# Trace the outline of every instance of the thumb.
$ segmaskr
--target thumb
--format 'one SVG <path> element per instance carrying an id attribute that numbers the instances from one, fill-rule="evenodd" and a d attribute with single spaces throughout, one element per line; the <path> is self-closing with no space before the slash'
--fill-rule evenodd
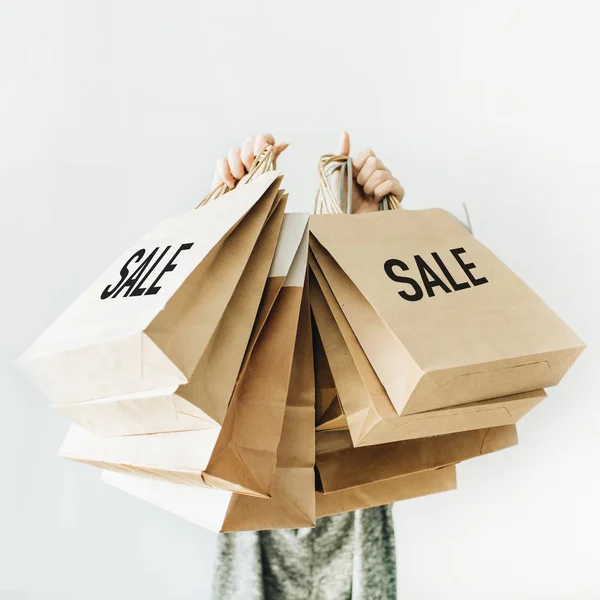
<path id="1" fill-rule="evenodd" d="M 340 139 L 339 148 L 339 154 L 345 156 L 349 156 L 350 150 L 350 140 L 349 135 L 347 131 L 343 131 Z"/>
<path id="2" fill-rule="evenodd" d="M 275 153 L 275 158 L 279 157 L 279 156 L 283 151 L 289 147 L 289 143 L 280 143 L 275 145 L 274 149 Z"/>

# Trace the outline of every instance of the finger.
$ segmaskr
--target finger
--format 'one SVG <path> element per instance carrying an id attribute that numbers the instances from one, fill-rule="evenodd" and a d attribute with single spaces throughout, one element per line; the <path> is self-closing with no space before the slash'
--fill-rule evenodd
<path id="1" fill-rule="evenodd" d="M 275 144 L 274 150 L 275 148 L 275 158 L 277 158 L 283 151 L 289 147 L 289 143 L 281 143 L 276 145 Z"/>
<path id="2" fill-rule="evenodd" d="M 385 167 L 380 159 L 375 156 L 369 156 L 366 160 L 363 166 L 358 173 L 356 178 L 359 185 L 364 186 L 365 184 L 376 170 L 385 169 Z"/>
<path id="3" fill-rule="evenodd" d="M 339 154 L 343 156 L 349 156 L 350 152 L 350 140 L 349 135 L 347 131 L 343 131 L 340 138 L 339 147 Z"/>
<path id="4" fill-rule="evenodd" d="M 392 179 L 391 173 L 384 169 L 376 169 L 372 174 L 366 182 L 363 187 L 364 194 L 368 196 L 373 195 L 376 188 L 385 182 Z"/>
<path id="5" fill-rule="evenodd" d="M 275 142 L 274 137 L 270 134 L 264 134 L 257 136 L 254 147 L 254 154 L 257 155 L 264 146 L 265 144 L 269 144 L 273 145 Z"/>
<path id="6" fill-rule="evenodd" d="M 400 202 L 403 200 L 405 194 L 405 190 L 398 180 L 394 178 L 393 179 L 394 184 L 390 193 L 392 195 Z"/>
<path id="7" fill-rule="evenodd" d="M 390 194 L 395 196 L 399 201 L 401 201 L 405 193 L 404 189 L 401 185 L 396 179 L 392 177 L 391 179 L 388 179 L 376 187 L 373 194 L 375 202 L 379 202 L 386 196 Z"/>
<path id="8" fill-rule="evenodd" d="M 248 172 L 251 168 L 255 158 L 254 147 L 256 140 L 255 136 L 250 136 L 252 137 L 247 138 L 242 147 L 241 154 L 241 159 L 246 169 Z"/>
<path id="9" fill-rule="evenodd" d="M 360 171 L 363 167 L 367 159 L 372 156 L 376 156 L 372 149 L 367 148 L 360 151 L 353 159 L 353 169 L 355 177 Z"/>
<path id="10" fill-rule="evenodd" d="M 244 165 L 241 158 L 241 148 L 233 148 L 229 153 L 228 158 L 228 162 L 231 174 L 238 180 L 242 179 L 246 173 Z"/>
<path id="11" fill-rule="evenodd" d="M 228 161 L 224 158 L 221 158 L 217 163 L 217 169 L 222 180 L 228 187 L 233 188 L 235 185 L 235 181 L 231 173 Z"/>

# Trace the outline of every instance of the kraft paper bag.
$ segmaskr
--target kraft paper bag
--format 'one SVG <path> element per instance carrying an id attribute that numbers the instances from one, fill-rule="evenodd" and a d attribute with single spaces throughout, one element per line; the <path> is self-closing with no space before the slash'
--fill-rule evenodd
<path id="1" fill-rule="evenodd" d="M 285 213 L 275 251 L 266 282 L 261 278 L 260 285 L 255 284 L 253 290 L 248 286 L 235 297 L 236 302 L 228 306 L 227 317 L 220 325 L 211 341 L 211 352 L 207 353 L 207 361 L 201 361 L 189 384 L 180 388 L 180 395 L 195 406 L 208 404 L 210 416 L 220 424 L 223 424 L 227 407 L 232 396 L 233 390 L 245 356 L 253 349 L 266 321 L 283 287 L 296 287 L 297 275 L 293 272 L 288 280 L 290 270 L 306 269 L 306 241 L 308 218 L 308 213 Z M 249 308 L 258 306 L 258 310 Z"/>
<path id="2" fill-rule="evenodd" d="M 518 442 L 516 426 L 506 426 L 462 432 L 434 437 L 383 444 L 355 449 L 349 433 L 344 431 L 332 432 L 317 432 L 316 447 L 317 490 L 326 494 L 443 467 L 515 446 Z"/>
<path id="3" fill-rule="evenodd" d="M 307 229 L 285 282 L 258 336 L 252 340 L 222 427 L 222 431 L 205 474 L 205 478 L 212 486 L 236 492 L 252 490 L 261 496 L 270 496 L 276 462 L 276 452 L 282 429 L 290 378 L 294 348 L 299 320 L 300 308 L 307 276 L 308 230 Z"/>
<path id="4" fill-rule="evenodd" d="M 350 326 L 316 263 L 311 257 L 311 282 L 310 289 L 312 309 L 337 390 L 337 400 L 333 401 L 317 426 L 319 430 L 348 428 L 355 446 L 363 446 L 446 434 L 506 425 L 513 425 L 547 396 L 543 389 L 491 400 L 474 402 L 448 408 L 407 415 L 398 414 Z"/>
<path id="5" fill-rule="evenodd" d="M 183 518 L 215 533 L 307 527 L 313 527 L 315 523 L 314 471 L 310 473 L 306 471 L 298 475 L 277 470 L 273 499 L 256 498 L 218 489 L 213 489 L 184 485 L 137 475 L 103 470 L 102 480 L 111 485 L 129 494 Z M 310 493 L 306 497 L 304 492 L 301 505 L 298 500 L 298 491 L 308 489 Z"/>
<path id="6" fill-rule="evenodd" d="M 379 506 L 422 496 L 456 489 L 456 467 L 452 465 L 437 470 L 427 471 L 369 484 L 328 494 L 316 492 L 316 512 L 318 518 Z"/>
<path id="7" fill-rule="evenodd" d="M 316 387 L 316 422 L 319 423 L 325 421 L 329 423 L 331 419 L 327 416 L 331 406 L 339 403 L 336 390 L 335 385 L 322 343 L 320 339 L 316 326 L 313 322 L 314 357 L 314 368 Z"/>
<path id="8" fill-rule="evenodd" d="M 136 475 L 105 471 L 102 477 L 104 481 L 130 494 L 138 497 L 210 530 L 220 532 L 306 527 L 313 527 L 316 519 L 314 460 L 315 455 L 314 436 L 314 382 L 312 362 L 308 301 L 305 296 L 294 354 L 294 360 L 286 407 L 282 434 L 277 453 L 277 465 L 271 499 L 258 498 L 215 489 L 207 489 L 168 482 Z"/>
<path id="9" fill-rule="evenodd" d="M 64 312 L 21 357 L 20 362 L 56 405 L 62 405 L 148 389 L 156 389 L 186 383 L 209 343 L 231 297 L 263 227 L 277 199 L 281 176 L 271 171 L 188 213 L 163 221 L 122 256 Z"/>
<path id="10" fill-rule="evenodd" d="M 191 377 L 189 383 L 163 390 L 154 390 L 64 406 L 59 409 L 73 421 L 100 435 L 108 436 L 203 429 L 221 425 L 237 379 L 257 314 L 259 302 L 263 320 L 270 310 L 283 284 L 306 228 L 308 216 L 303 213 L 283 213 L 286 199 L 282 199 L 261 234 L 240 281 L 207 349 Z"/>
<path id="11" fill-rule="evenodd" d="M 311 246 L 315 258 L 363 349 L 398 414 L 406 415 L 539 389 L 557 384 L 584 348 L 584 344 L 534 292 L 454 218 L 443 210 L 432 209 L 419 211 L 398 210 L 355 215 L 315 215 L 310 218 Z"/>
<path id="12" fill-rule="evenodd" d="M 188 384 L 161 389 L 146 390 L 83 402 L 56 406 L 58 410 L 72 421 L 99 435 L 111 436 L 210 428 L 219 424 L 218 417 L 224 412 L 237 376 L 236 361 L 241 363 L 256 314 L 280 233 L 286 202 L 282 192 L 278 191 L 282 198 L 275 207 L 259 237 L 232 297 L 213 335 L 210 343 L 195 369 Z M 229 385 L 229 394 L 220 400 L 203 393 L 205 388 L 220 387 L 221 392 Z M 224 352 L 221 346 L 214 344 L 217 339 L 228 347 Z M 190 395 L 192 388 L 196 393 Z"/>
<path id="13" fill-rule="evenodd" d="M 71 427 L 59 452 L 61 457 L 120 472 L 135 473 L 180 484 L 213 487 L 260 497 L 270 497 L 277 463 L 277 449 L 281 438 L 286 404 L 292 373 L 292 365 L 297 336 L 300 310 L 306 274 L 307 232 L 305 232 L 283 285 L 268 314 L 261 320 L 260 315 L 265 313 L 261 307 L 255 328 L 260 327 L 260 332 L 251 336 L 254 345 L 250 346 L 222 426 L 210 429 L 111 437 L 100 437 L 77 425 Z M 314 428 L 314 407 L 311 424 Z"/>

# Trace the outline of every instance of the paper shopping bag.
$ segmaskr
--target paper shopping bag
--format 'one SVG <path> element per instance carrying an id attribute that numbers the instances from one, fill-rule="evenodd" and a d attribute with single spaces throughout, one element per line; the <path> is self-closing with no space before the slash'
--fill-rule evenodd
<path id="1" fill-rule="evenodd" d="M 352 488 L 333 493 L 327 494 L 316 492 L 316 508 L 317 518 L 379 506 L 422 496 L 456 489 L 456 467 L 453 465 L 436 470 L 427 471 Z"/>
<path id="2" fill-rule="evenodd" d="M 93 434 L 81 427 L 73 425 L 61 447 L 60 456 L 115 471 L 137 473 L 171 482 L 189 485 L 208 486 L 263 497 L 270 497 L 276 468 L 277 450 L 282 432 L 284 412 L 288 395 L 306 267 L 307 237 L 306 232 L 284 283 L 267 316 L 261 322 L 262 306 L 257 321 L 262 327 L 258 335 L 252 334 L 254 346 L 250 347 L 222 426 L 211 429 L 104 438 Z"/>
<path id="3" fill-rule="evenodd" d="M 263 227 L 277 199 L 281 177 L 272 171 L 191 212 L 163 221 L 120 258 L 53 323 L 20 359 L 24 367 L 56 404 L 67 404 L 147 389 L 155 389 L 186 383 L 207 346 L 226 308 Z"/>
<path id="4" fill-rule="evenodd" d="M 205 405 L 210 407 L 208 413 L 219 424 L 223 423 L 227 407 L 232 396 L 233 390 L 245 356 L 251 352 L 283 287 L 297 287 L 294 273 L 287 279 L 291 269 L 298 270 L 306 267 L 306 234 L 308 219 L 307 213 L 285 213 L 270 269 L 265 284 L 261 278 L 260 285 L 248 285 L 235 296 L 235 302 L 231 303 L 211 342 L 210 350 L 199 364 L 189 383 L 179 389 L 180 395 L 195 406 Z M 259 309 L 250 311 L 249 307 L 257 305 Z"/>
<path id="5" fill-rule="evenodd" d="M 310 527 L 315 525 L 314 434 L 314 383 L 312 363 L 308 300 L 305 296 L 294 353 L 294 359 L 281 439 L 277 453 L 277 466 L 271 499 L 251 497 L 217 489 L 209 489 L 168 482 L 136 475 L 105 471 L 102 477 L 107 483 L 211 530 L 220 532 L 305 527 Z"/>
<path id="6" fill-rule="evenodd" d="M 397 413 L 393 405 L 331 291 L 318 266 L 311 257 L 311 303 L 313 312 L 336 387 L 338 402 L 332 402 L 326 414 L 321 417 L 325 427 L 316 427 L 323 430 L 335 428 L 329 423 L 334 422 L 337 429 L 343 428 L 345 423 L 356 447 L 446 434 L 514 424 L 541 401 L 546 395 L 543 389 L 491 400 L 475 402 L 453 407 L 405 415 Z"/>
<path id="7" fill-rule="evenodd" d="M 301 527 L 310 527 L 315 525 L 315 435 L 314 431 L 315 407 L 315 394 L 309 300 L 306 292 L 303 298 L 303 306 L 299 323 L 293 364 L 280 442 L 277 452 L 277 465 L 270 499 L 237 495 L 234 503 L 228 512 L 225 526 L 232 531 Z"/>
<path id="8" fill-rule="evenodd" d="M 530 391 L 557 384 L 584 348 L 583 342 L 511 271 L 465 228 L 445 211 L 435 209 L 418 211 L 399 210 L 355 215 L 316 215 L 311 217 L 311 249 L 343 312 L 398 414 L 410 414 Z"/>
<path id="9" fill-rule="evenodd" d="M 282 199 L 261 234 L 240 281 L 207 349 L 190 378 L 189 383 L 163 390 L 152 390 L 70 405 L 61 407 L 61 412 L 97 434 L 107 436 L 191 430 L 218 426 L 222 424 L 248 344 L 257 313 L 257 307 L 261 298 L 260 309 L 263 319 L 269 312 L 281 288 L 306 229 L 307 215 L 300 213 L 282 213 L 286 202 Z M 275 254 L 267 277 L 268 264 L 266 258 L 272 255 L 276 243 Z"/>
<path id="10" fill-rule="evenodd" d="M 316 387 L 316 400 L 315 404 L 316 416 L 316 424 L 325 423 L 327 429 L 335 429 L 337 426 L 347 430 L 347 424 L 343 411 L 337 409 L 339 402 L 335 385 L 322 343 L 319 336 L 317 327 L 313 323 L 314 355 L 314 367 Z M 332 411 L 336 412 L 332 415 Z"/>
<path id="11" fill-rule="evenodd" d="M 205 480 L 215 487 L 233 491 L 252 490 L 262 496 L 270 496 L 276 462 L 276 450 L 281 434 L 290 379 L 293 354 L 299 319 L 300 307 L 307 276 L 308 231 L 306 231 L 284 284 L 259 334 L 250 345 L 213 454 L 205 472 Z"/>
<path id="12" fill-rule="evenodd" d="M 403 441 L 358 448 L 353 447 L 352 439 L 347 431 L 318 432 L 316 439 L 316 452 L 317 490 L 327 494 L 443 467 L 518 445 L 516 426 L 506 426 L 462 432 L 434 437 Z"/>

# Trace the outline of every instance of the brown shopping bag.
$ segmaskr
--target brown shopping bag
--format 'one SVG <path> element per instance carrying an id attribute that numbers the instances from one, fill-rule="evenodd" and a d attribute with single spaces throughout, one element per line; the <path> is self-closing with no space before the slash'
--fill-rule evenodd
<path id="1" fill-rule="evenodd" d="M 317 518 L 379 506 L 422 496 L 456 489 L 456 468 L 454 464 L 440 469 L 422 472 L 364 485 L 328 494 L 316 492 L 316 508 Z"/>
<path id="2" fill-rule="evenodd" d="M 446 434 L 506 425 L 513 425 L 547 396 L 543 389 L 485 401 L 474 402 L 458 406 L 405 415 L 397 413 L 379 379 L 344 315 L 318 265 L 311 256 L 311 282 L 310 289 L 312 309 L 337 390 L 337 399 L 332 402 L 316 428 L 322 430 L 348 428 L 356 447 Z"/>
<path id="3" fill-rule="evenodd" d="M 72 426 L 60 450 L 60 456 L 111 470 L 135 473 L 186 485 L 210 486 L 263 497 L 270 496 L 276 467 L 277 449 L 281 436 L 285 406 L 289 388 L 300 307 L 306 273 L 307 232 L 305 232 L 283 285 L 274 301 L 271 297 L 264 297 L 244 363 L 222 426 L 210 429 L 106 438 L 95 435 L 78 426 Z"/>
<path id="4" fill-rule="evenodd" d="M 347 431 L 329 432 L 318 432 L 316 438 L 316 454 L 317 490 L 325 494 L 333 493 L 416 473 L 437 469 L 517 445 L 518 441 L 516 427 L 512 425 L 498 427 L 384 444 L 360 448 L 353 447 L 352 439 Z"/>
<path id="5" fill-rule="evenodd" d="M 313 375 L 308 302 L 306 296 L 300 320 L 281 439 L 277 454 L 277 463 L 271 499 L 252 497 L 221 490 L 190 486 L 129 474 L 107 471 L 102 474 L 104 481 L 132 495 L 136 496 L 208 529 L 219 532 L 305 527 L 310 527 L 315 525 L 314 460 L 314 380 Z"/>
<path id="6" fill-rule="evenodd" d="M 347 429 L 347 424 L 345 416 L 340 406 L 336 388 L 322 343 L 319 336 L 317 327 L 313 325 L 314 355 L 314 367 L 316 387 L 316 400 L 315 407 L 317 424 L 324 424 L 324 428 L 328 430 L 333 430 L 337 428 Z"/>
<path id="7" fill-rule="evenodd" d="M 321 214 L 310 217 L 311 247 L 318 264 L 398 414 L 410 414 L 530 391 L 557 384 L 584 348 L 584 344 L 517 276 L 455 219 L 442 209 L 415 211 L 397 210 L 363 214 Z"/>
<path id="8" fill-rule="evenodd" d="M 49 327 L 20 359 L 24 367 L 57 405 L 65 405 L 114 395 L 185 384 L 205 350 L 228 304 L 266 221 L 279 198 L 278 193 L 281 178 L 276 172 L 270 172 L 191 212 L 163 221 L 122 256 Z"/>
<path id="9" fill-rule="evenodd" d="M 260 311 L 257 324 L 263 328 L 253 337 L 222 427 L 221 433 L 204 476 L 211 485 L 236 492 L 251 489 L 259 495 L 270 496 L 276 460 L 277 443 L 280 439 L 290 381 L 293 355 L 303 292 L 306 292 L 308 239 L 307 229 L 285 282 L 263 324 Z"/>
<path id="10" fill-rule="evenodd" d="M 285 279 L 306 228 L 307 215 L 300 213 L 284 213 L 285 197 L 273 212 L 261 234 L 254 250 L 222 318 L 206 350 L 187 383 L 169 388 L 122 395 L 62 407 L 61 411 L 73 420 L 100 435 L 108 436 L 192 430 L 214 427 L 222 424 L 248 344 L 257 313 L 257 307 L 262 296 L 261 313 L 267 315 Z M 272 256 L 275 245 L 273 261 L 270 265 L 267 258 Z"/>

